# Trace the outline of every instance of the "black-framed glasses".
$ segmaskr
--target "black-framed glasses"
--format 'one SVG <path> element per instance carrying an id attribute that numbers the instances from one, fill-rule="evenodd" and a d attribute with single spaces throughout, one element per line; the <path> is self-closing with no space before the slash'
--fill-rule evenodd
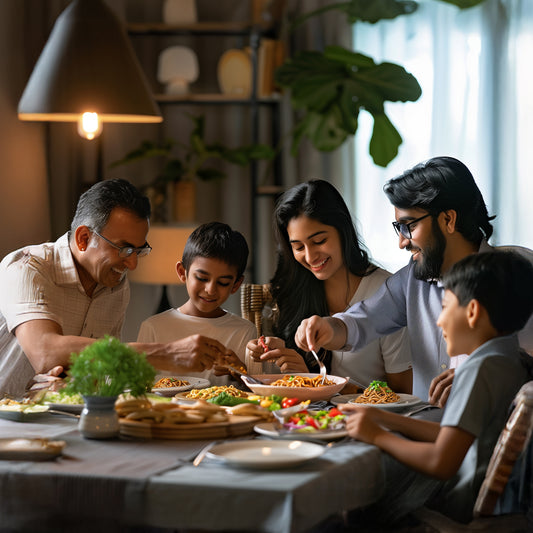
<path id="1" fill-rule="evenodd" d="M 407 239 L 412 240 L 411 226 L 424 219 L 432 215 L 429 212 L 428 214 L 413 220 L 407 223 L 394 221 L 393 220 L 392 224 L 398 236 L 402 236 Z"/>
<path id="2" fill-rule="evenodd" d="M 129 257 L 134 253 L 136 253 L 138 257 L 142 257 L 148 255 L 152 249 L 147 242 L 143 247 L 137 247 L 127 246 L 121 247 L 117 245 L 94 230 L 90 230 L 95 234 L 113 247 L 118 250 L 119 257 L 125 258 Z"/>

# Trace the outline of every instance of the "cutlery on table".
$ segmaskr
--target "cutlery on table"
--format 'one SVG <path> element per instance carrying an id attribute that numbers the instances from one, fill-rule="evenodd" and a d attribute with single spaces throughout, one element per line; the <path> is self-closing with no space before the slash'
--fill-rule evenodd
<path id="1" fill-rule="evenodd" d="M 314 350 L 311 350 L 311 352 L 318 364 L 320 369 L 320 374 L 322 377 L 321 385 L 325 382 L 327 373 L 327 370 L 324 364 Z"/>
<path id="2" fill-rule="evenodd" d="M 210 443 L 203 447 L 200 451 L 195 457 L 192 462 L 193 466 L 198 467 L 203 460 L 211 448 L 216 444 L 217 444 L 217 441 L 215 441 Z"/>

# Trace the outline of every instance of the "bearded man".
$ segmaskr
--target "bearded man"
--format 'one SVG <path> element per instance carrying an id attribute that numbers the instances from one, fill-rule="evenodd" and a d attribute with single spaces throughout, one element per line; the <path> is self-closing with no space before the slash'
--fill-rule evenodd
<path id="1" fill-rule="evenodd" d="M 371 298 L 359 302 L 345 312 L 328 317 L 312 317 L 303 321 L 295 336 L 296 344 L 304 350 L 317 349 L 321 346 L 331 350 L 355 351 L 375 339 L 406 327 L 410 338 L 413 369 L 413 394 L 442 407 L 447 400 L 453 380 L 453 371 L 442 334 L 436 323 L 441 310 L 441 301 L 444 290 L 440 282 L 441 277 L 456 262 L 468 255 L 493 249 L 487 242 L 494 230 L 490 221 L 495 217 L 489 216 L 481 193 L 467 167 L 461 162 L 451 157 L 435 157 L 410 169 L 385 184 L 384 190 L 395 209 L 395 220 L 392 224 L 399 237 L 399 247 L 412 253 L 409 264 L 387 279 L 384 284 Z M 519 335 L 521 346 L 531 354 L 533 350 L 533 316 Z M 520 247 L 504 247 L 524 255 L 533 263 L 533 251 Z"/>

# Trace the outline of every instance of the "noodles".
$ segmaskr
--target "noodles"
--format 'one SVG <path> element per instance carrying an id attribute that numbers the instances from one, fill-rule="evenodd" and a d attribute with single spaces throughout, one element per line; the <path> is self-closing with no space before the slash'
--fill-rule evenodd
<path id="1" fill-rule="evenodd" d="M 400 400 L 400 396 L 391 390 L 385 381 L 372 381 L 370 384 L 358 398 L 354 400 L 354 403 L 375 404 L 395 403 Z"/>
<path id="2" fill-rule="evenodd" d="M 174 378 L 170 377 L 163 377 L 156 382 L 153 386 L 153 388 L 165 388 L 178 387 L 190 385 L 188 381 Z"/>
<path id="3" fill-rule="evenodd" d="M 315 388 L 325 386 L 335 385 L 337 383 L 334 381 L 326 379 L 322 384 L 322 376 L 319 375 L 313 378 L 309 377 L 294 375 L 285 375 L 281 378 L 269 384 L 272 386 L 295 387 L 300 387 Z"/>
<path id="4" fill-rule="evenodd" d="M 232 385 L 228 386 L 213 386 L 208 388 L 200 389 L 193 389 L 186 394 L 185 398 L 190 399 L 202 399 L 206 400 L 212 398 L 213 398 L 223 392 L 235 397 L 241 397 L 245 398 L 249 395 L 247 393 L 238 389 Z"/>

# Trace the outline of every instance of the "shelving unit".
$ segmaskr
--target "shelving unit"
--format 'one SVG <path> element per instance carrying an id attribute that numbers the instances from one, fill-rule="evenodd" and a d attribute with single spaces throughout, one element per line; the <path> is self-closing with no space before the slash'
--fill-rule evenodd
<path id="1" fill-rule="evenodd" d="M 250 106 L 250 117 L 251 143 L 258 143 L 260 123 L 259 107 L 267 107 L 271 109 L 270 115 L 272 136 L 271 142 L 272 146 L 277 146 L 280 128 L 279 111 L 280 96 L 276 94 L 265 97 L 258 97 L 258 54 L 261 38 L 270 36 L 272 32 L 255 25 L 251 21 L 239 22 L 200 22 L 192 24 L 173 25 L 157 22 L 127 24 L 127 30 L 130 37 L 198 36 L 213 37 L 219 36 L 242 37 L 248 39 L 252 69 L 252 84 L 250 97 L 238 98 L 234 96 L 220 93 L 192 93 L 181 95 L 155 93 L 154 97 L 161 106 L 172 105 L 226 106 Z M 260 186 L 258 182 L 258 162 L 253 160 L 250 166 L 251 248 L 249 267 L 251 282 L 257 283 L 257 262 L 259 241 L 257 215 L 258 211 L 258 199 L 262 196 L 278 196 L 282 191 L 280 165 L 275 163 L 275 184 Z"/>

